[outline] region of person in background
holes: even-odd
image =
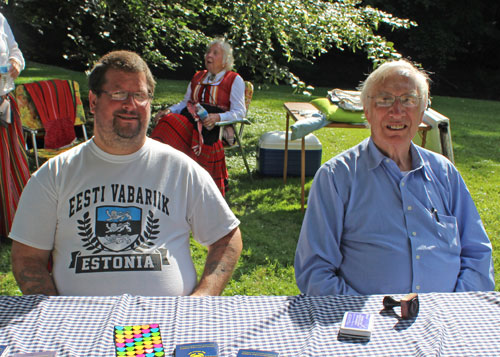
[[[223,195],[225,195],[228,178],[223,144],[219,137],[220,127],[214,126],[216,122],[243,119],[246,113],[245,100],[245,84],[241,76],[231,70],[233,63],[232,49],[229,44],[221,39],[216,39],[209,44],[205,56],[205,70],[196,72],[187,88],[183,101],[170,107],[164,111],[160,111],[155,118],[157,122],[149,137],[168,144],[185,153],[196,161],[210,173]],[[198,102],[208,113],[207,117],[203,119],[197,112],[196,106]]]
[[[301,292],[311,295],[343,294],[347,295],[494,290],[494,277],[492,257],[492,247],[470,194],[459,172],[447,158],[417,146],[412,143],[429,102],[429,80],[427,75],[407,61],[399,60],[385,63],[371,73],[362,85],[361,96],[365,116],[370,126],[371,136],[352,148],[333,158],[322,166],[316,174],[312,185],[296,251],[295,262],[296,281]]]
[[[89,105],[94,117],[94,136],[88,141],[47,161],[31,178],[23,191],[10,235],[12,242],[12,271],[23,294],[68,295],[119,295],[123,294],[160,296],[171,295],[218,295],[222,292],[238,261],[242,246],[239,223],[207,172],[181,152],[159,142],[146,137],[155,82],[147,65],[138,54],[127,51],[113,51],[102,57],[89,74]],[[198,282],[190,251],[190,232],[196,241],[208,247],[205,269]],[[46,268],[52,258],[52,273]]]
[[[0,240],[8,236],[21,193],[30,175],[20,117],[18,108],[14,96],[10,93],[13,89],[13,80],[17,78],[25,65],[25,61],[7,21],[5,17],[0,12],[0,66],[4,69],[1,74],[0,97],[0,158],[1,162],[0,179]]]

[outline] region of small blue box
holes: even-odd
[[[218,346],[217,342],[204,342],[200,343],[196,343],[180,344],[176,345],[174,356],[177,357],[204,356],[207,357],[216,357],[219,355]]]
[[[271,131],[262,135],[259,140],[257,154],[257,169],[262,175],[279,177],[283,177],[285,138],[285,131]],[[308,134],[305,138],[305,172],[306,176],[314,176],[316,172],[321,165],[322,147],[321,143],[317,137],[313,134]],[[302,139],[290,140],[291,131],[288,134],[288,153],[287,176],[300,176]]]

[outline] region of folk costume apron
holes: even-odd
[[[0,237],[7,237],[10,229],[21,193],[30,176],[29,168],[25,149],[25,145],[20,117],[18,108],[14,98],[11,94],[0,97],[2,105],[6,100],[10,110],[10,123],[3,121],[0,124],[0,158],[1,162],[0,173]]]
[[[197,162],[209,172],[223,195],[225,194],[228,176],[223,145],[219,137],[219,126],[209,130],[199,124],[195,115],[186,108],[179,114],[170,113],[160,119],[149,137],[167,144],[185,153]],[[191,101],[200,103],[210,113],[222,113],[230,110],[230,97],[232,85],[238,73],[231,71],[226,72],[219,84],[203,84],[203,80],[208,74],[207,70],[197,72],[190,83],[191,89]]]

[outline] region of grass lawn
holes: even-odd
[[[288,86],[273,86],[263,89],[256,89],[248,117],[254,124],[245,128],[245,136],[249,161],[253,174],[253,181],[248,177],[241,158],[234,152],[228,152],[227,157],[231,188],[227,195],[227,200],[240,221],[245,248],[233,277],[223,295],[293,295],[299,293],[295,284],[293,264],[294,254],[303,216],[300,207],[300,178],[288,178],[286,186],[280,178],[261,177],[256,171],[256,150],[260,136],[268,131],[285,129],[285,114],[283,103],[289,101],[307,101],[312,98],[294,94]],[[496,290],[500,291],[500,132],[500,102],[446,97],[433,97],[433,108],[450,119],[455,159],[455,163],[468,185],[494,248]],[[369,135],[369,131],[364,129],[321,129],[315,132],[323,146],[322,163],[338,153],[358,143]],[[29,62],[18,83],[50,78],[74,79],[79,81],[85,98],[88,90],[84,74]],[[175,103],[183,97],[188,82],[182,81],[159,80],[154,104]],[[0,248],[0,294],[16,296],[19,292],[10,271],[10,246],[4,243]],[[196,268],[202,271],[206,250],[193,241],[192,246]],[[328,88],[317,88],[312,96],[325,96]],[[312,182],[310,176],[306,181],[306,196]]]

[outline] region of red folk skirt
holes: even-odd
[[[6,126],[0,125],[0,157],[1,161],[0,178],[1,187],[0,190],[0,237],[4,237],[8,236],[21,193],[30,176],[29,168],[25,148],[25,144],[19,112],[17,105],[12,95],[10,95],[4,100],[10,100],[11,110],[11,123]]]
[[[201,153],[197,156],[192,148],[200,144],[198,132],[192,122],[182,114],[175,114],[171,113],[161,118],[151,133],[150,137],[167,144],[183,152],[197,162],[209,172],[224,197],[228,177],[224,149],[221,140],[218,140],[214,143],[210,145],[204,144],[201,145]]]

